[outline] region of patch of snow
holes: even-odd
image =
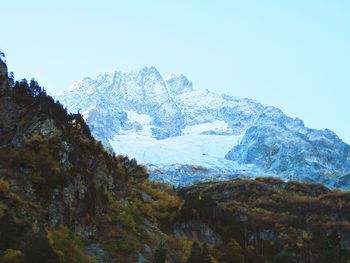
[[[161,171],[152,173],[170,182],[190,182],[214,178],[218,176],[243,174],[247,176],[273,174],[281,178],[324,183],[329,186],[337,186],[350,188],[350,184],[346,176],[350,173],[350,146],[341,141],[334,133],[328,130],[321,131],[307,128],[301,120],[288,117],[279,109],[272,107],[265,107],[254,100],[214,93],[207,90],[194,90],[191,83],[183,74],[172,74],[165,79],[154,67],[145,67],[138,71],[129,73],[117,71],[111,74],[102,74],[94,78],[85,78],[77,82],[57,99],[73,113],[82,112],[94,136],[108,145],[109,141],[117,154],[126,154],[151,167],[153,166]],[[334,174],[331,182],[327,174]],[[196,166],[207,168],[202,170]]]
[[[81,113],[81,114],[85,120],[87,118],[92,110],[95,109],[95,105],[86,110]]]
[[[228,123],[224,121],[218,120],[215,121],[206,123],[204,123],[193,125],[188,125],[183,129],[182,130],[182,134],[186,135],[195,134],[200,134],[207,131],[223,132],[228,131]]]
[[[83,79],[82,79],[80,80],[79,80],[75,82],[68,88],[68,92],[70,91],[74,91],[78,90],[82,87],[83,83]]]
[[[171,73],[171,74],[165,77],[164,80],[164,81],[168,81],[175,78],[180,78],[178,77],[184,76],[180,73]]]
[[[128,110],[130,111],[125,111],[127,115],[128,120],[132,122],[137,122],[142,125],[149,125],[152,121],[152,117],[146,114],[140,114],[135,111]]]
[[[187,135],[172,137],[166,139],[160,140],[134,132],[121,135],[117,135],[111,140],[109,142],[117,154],[122,154],[127,155],[132,158],[136,158],[140,163],[158,165],[169,165],[179,163],[179,164],[198,165],[205,167],[211,167],[215,166],[222,167],[229,166],[236,162],[234,162],[223,158],[229,150],[240,142],[243,135],[236,136],[232,135],[228,136],[220,135]]]

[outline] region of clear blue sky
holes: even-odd
[[[345,141],[350,142],[350,0],[320,0],[252,1],[248,0],[194,1],[189,0],[145,1],[124,0],[120,1],[21,1],[11,0],[0,3],[1,22],[0,47],[5,53],[10,70],[14,71],[16,78],[34,77],[52,93],[58,93],[80,78],[118,70],[131,70],[153,65],[165,76],[172,72],[180,72],[190,77],[196,89],[208,89],[212,91],[256,99],[266,105],[271,105],[281,108],[286,114],[303,119],[308,126],[319,129],[328,128],[334,131]]]

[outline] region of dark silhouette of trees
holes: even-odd
[[[191,253],[189,258],[187,262],[188,263],[202,263],[201,260],[202,259],[201,256],[202,252],[201,254],[201,249],[197,241],[195,241],[192,246]]]
[[[244,263],[245,260],[244,259],[243,251],[241,247],[238,242],[234,239],[231,239],[228,243],[225,248],[225,255],[223,259],[225,262],[232,263]]]
[[[28,87],[29,93],[32,97],[37,97],[41,92],[42,94],[43,90],[39,85],[38,82],[33,79],[32,78]]]
[[[16,102],[29,107],[33,106],[37,109],[39,109],[39,113],[44,116],[48,116],[56,121],[56,123],[61,125],[61,127],[66,127],[67,132],[75,131],[75,133],[79,134],[83,134],[92,139],[91,131],[80,113],[76,114],[68,114],[67,111],[59,101],[55,101],[52,97],[47,95],[46,90],[38,84],[38,83],[35,79],[31,79],[29,83],[25,78],[20,81],[14,81],[13,72],[10,77],[5,75],[6,79],[10,80],[7,88],[6,89],[6,94],[12,97]]]
[[[29,263],[33,262],[42,263],[53,262],[51,263],[60,262],[58,257],[48,242],[46,235],[39,234],[38,236],[33,237],[29,246],[27,246],[24,255],[25,255],[24,260],[25,263]]]
[[[279,253],[274,257],[273,262],[274,263],[295,263],[295,261],[291,259],[291,256],[285,252],[281,252]]]
[[[212,262],[211,257],[208,250],[207,245],[206,243],[203,245],[202,254],[203,263],[210,263]]]
[[[203,245],[203,247],[202,249],[197,241],[195,241],[192,246],[190,257],[188,258],[187,263],[211,263],[212,261],[206,244]]]
[[[320,253],[321,251],[320,259],[320,263],[329,263],[334,262],[334,258],[335,259],[339,260],[337,262],[341,263],[346,262],[346,258],[345,260],[346,255],[343,254],[345,254],[341,247],[341,244],[339,235],[337,231],[336,230],[332,230],[330,234],[325,237],[321,237],[321,242]]]
[[[91,138],[91,132],[88,126],[83,118],[83,116],[79,113],[77,114],[72,114],[69,116],[69,120],[72,126],[79,130],[84,134]]]
[[[165,244],[163,240],[160,240],[155,250],[154,255],[154,262],[157,263],[165,263],[166,257],[166,253]]]

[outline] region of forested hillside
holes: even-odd
[[[240,262],[345,262],[350,259],[350,193],[334,190],[332,191],[320,184],[303,184],[293,181],[286,183],[276,178],[267,178],[261,177],[254,180],[245,180],[239,179],[223,182],[214,182],[204,183],[180,189],[180,195],[185,201],[182,210],[182,217],[189,219],[196,218],[210,227],[223,239],[223,244],[218,246],[220,253],[225,246],[227,250],[232,250],[232,244],[239,243],[245,254],[245,260]]]
[[[135,159],[108,153],[99,142],[92,137],[89,128],[80,114],[69,114],[59,102],[55,102],[35,80],[14,81],[13,74],[9,74],[2,56],[0,63],[0,262],[154,262],[158,263],[171,262],[281,263],[291,262],[308,263],[345,262],[350,259],[350,193],[330,189],[318,184],[287,183],[273,178],[258,178],[254,180],[237,180],[204,183],[178,189],[172,186],[149,180],[146,167],[139,165]]]
[[[174,218],[181,202],[171,187],[151,182],[147,178],[146,168],[137,164],[136,160],[121,156],[113,156],[106,152],[100,143],[92,138],[88,127],[80,114],[68,114],[61,104],[55,102],[35,80],[16,82],[8,76],[6,64],[1,59],[0,110],[0,248],[3,262],[96,262],[131,262],[153,260],[157,244],[172,237],[161,231],[162,224],[170,224]],[[172,258],[188,256],[188,248],[169,249]]]

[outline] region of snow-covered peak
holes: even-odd
[[[346,175],[350,173],[350,146],[344,143],[330,130],[316,130],[305,127],[301,119],[288,117],[279,109],[271,106],[265,107],[258,102],[250,99],[218,94],[204,89],[193,89],[191,82],[183,74],[172,74],[164,79],[155,67],[144,67],[135,72],[125,72],[117,71],[111,74],[101,74],[94,78],[85,78],[77,82],[66,92],[57,98],[72,112],[82,112],[94,136],[118,154],[127,154],[131,157],[136,157],[157,170],[161,169],[160,178],[180,185],[182,180],[187,183],[197,180],[204,180],[212,178],[230,178],[238,173],[245,176],[266,175],[280,176],[281,178],[324,183],[330,186],[350,188],[350,182],[345,184]],[[191,167],[202,167],[210,173],[204,173]],[[184,171],[184,164],[188,169]]]
[[[162,77],[158,70],[153,66],[149,67],[144,66],[139,72],[138,75],[141,79],[146,77],[149,78],[154,78],[161,81],[162,79]]]
[[[82,79],[80,80],[79,80],[75,82],[68,88],[68,93],[69,91],[73,91],[77,90],[82,87],[83,81],[83,79]]]
[[[190,82],[187,78],[187,77],[182,74],[174,73],[172,73],[164,79],[165,82],[168,88],[171,92],[175,94],[179,94],[185,92],[191,91],[193,90],[192,86],[192,82]]]
[[[163,81],[170,81],[174,79],[180,78],[184,75],[181,73],[173,72],[171,73],[163,79],[165,80]]]
[[[84,79],[79,80],[72,84],[68,90],[69,91],[84,91],[89,87],[94,86],[95,82],[96,81],[88,77],[82,78]]]
[[[279,109],[275,107],[271,106],[267,106],[262,113],[259,118],[261,120],[269,120],[278,122],[279,121],[283,121],[287,116]]]

